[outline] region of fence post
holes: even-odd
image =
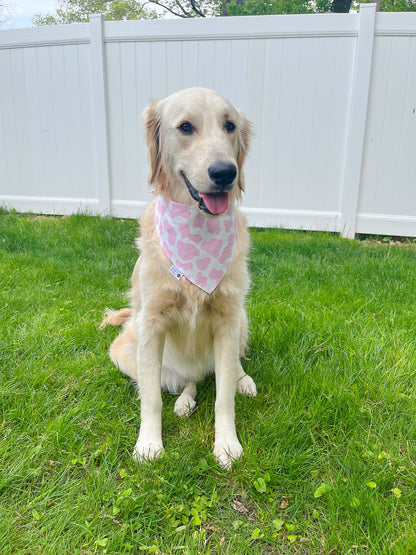
[[[91,67],[91,77],[94,131],[95,136],[96,172],[99,212],[102,214],[111,214],[111,189],[110,164],[107,100],[106,73],[104,35],[104,28],[105,16],[101,15],[90,15],[90,22]]]
[[[376,3],[370,4],[360,4],[358,40],[356,52],[354,77],[350,109],[346,151],[344,178],[343,184],[342,215],[343,226],[342,235],[346,237],[353,238],[355,234],[360,186],[368,103],[372,62],[376,8]]]

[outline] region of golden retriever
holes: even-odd
[[[251,397],[256,395],[256,387],[253,380],[243,371],[240,360],[247,344],[247,320],[244,304],[249,282],[246,258],[248,253],[249,239],[245,218],[235,205],[244,191],[242,169],[248,146],[250,131],[250,124],[228,101],[215,91],[201,88],[183,90],[150,105],[145,112],[145,129],[150,161],[150,182],[156,197],[146,208],[141,221],[141,238],[137,241],[141,253],[132,273],[131,308],[108,312],[102,325],[123,325],[122,332],[111,345],[110,354],[112,361],[138,384],[141,407],[140,431],[133,455],[139,461],[155,459],[163,450],[161,387],[180,394],[175,405],[175,413],[180,416],[189,415],[195,407],[196,383],[215,371],[216,386],[214,455],[221,466],[227,468],[242,455],[242,447],[236,435],[234,407],[235,391]],[[208,278],[198,271],[199,280],[188,278],[187,269],[193,262],[190,258],[201,242],[213,248],[208,258],[198,259],[198,268],[204,268],[210,256],[214,258],[213,265],[226,258],[221,226],[228,227],[235,225],[234,244],[228,250],[229,260],[222,277],[210,293],[202,287]],[[180,243],[182,231],[195,242],[187,249],[182,268],[171,263],[168,241]],[[190,214],[193,218],[192,225],[209,228],[211,235],[207,237],[191,231],[187,221]],[[170,211],[179,211],[182,220],[178,227],[168,229],[168,238],[164,244],[161,235],[177,216]],[[209,275],[218,275],[211,268]],[[170,221],[165,221],[168,210]]]

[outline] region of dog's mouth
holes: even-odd
[[[196,190],[191,184],[184,173],[183,178],[191,196],[198,204],[198,208],[205,213],[211,215],[219,215],[224,213],[228,208],[228,201],[229,201],[227,192],[210,193],[202,193]]]

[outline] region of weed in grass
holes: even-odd
[[[407,554],[416,551],[415,517],[416,407],[416,348],[415,339],[416,249],[412,242],[405,246],[345,240],[330,234],[253,229],[250,259],[252,290],[248,301],[251,335],[244,367],[258,385],[257,399],[236,398],[237,427],[245,448],[245,456],[228,472],[220,469],[213,459],[215,380],[210,377],[199,387],[197,409],[190,419],[180,420],[173,413],[175,397],[163,393],[166,455],[152,465],[136,466],[130,455],[139,430],[139,405],[134,387],[112,366],[106,351],[117,330],[97,330],[105,306],[123,307],[136,254],[133,245],[136,222],[80,216],[66,218],[26,216],[0,211],[0,384],[1,431],[0,440],[0,553],[265,553],[338,553]]]

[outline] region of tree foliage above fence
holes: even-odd
[[[349,12],[351,7],[358,9],[360,3],[378,2],[381,11],[416,11],[416,0],[316,0],[312,2],[308,0],[149,0],[149,2],[157,5],[161,8],[179,17],[235,16],[252,15],[293,14],[332,12]]]
[[[329,12],[349,12],[351,7],[358,8],[359,3],[354,0],[317,0],[313,2],[306,0],[150,0],[143,2],[136,0],[59,0],[59,7],[55,14],[37,14],[33,20],[34,25],[38,26],[62,24],[77,22],[88,22],[90,14],[97,13],[105,14],[108,20],[133,20],[159,18],[167,14],[182,18],[257,15],[318,13]],[[416,0],[378,0],[381,11],[416,11]],[[146,4],[154,4],[157,9],[151,9]]]
[[[36,14],[32,21],[35,26],[66,24],[78,22],[89,22],[89,14],[105,14],[108,20],[129,20],[152,19],[161,16],[156,11],[143,6],[142,2],[134,0],[114,0],[110,2],[106,0],[58,0],[59,7],[55,14]]]
[[[317,13],[330,11],[338,0],[318,0],[312,3],[308,0],[149,0],[145,3],[137,0],[59,0],[59,7],[55,14],[36,14],[33,20],[34,25],[38,26],[62,24],[77,22],[88,22],[90,14],[97,13],[105,14],[108,20],[129,20],[159,18],[163,17],[167,14],[182,18],[255,15],[294,14]],[[346,0],[349,6],[341,11],[348,11],[352,0]],[[155,9],[148,8],[149,3],[155,5]],[[403,2],[410,0],[399,0]]]
[[[330,10],[332,0],[318,0],[312,4],[309,0],[148,0],[152,3],[178,17],[186,18],[190,17],[231,16],[256,15],[264,15],[302,13],[312,13],[328,11]]]

